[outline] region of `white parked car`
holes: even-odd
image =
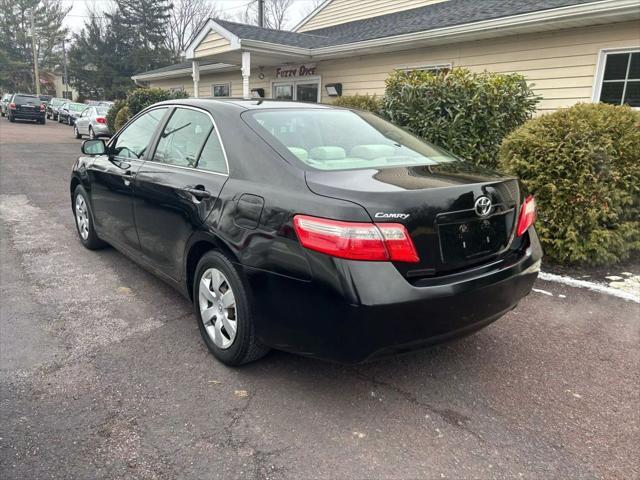
[[[74,130],[75,137],[79,139],[84,135],[86,135],[92,138],[111,136],[106,120],[106,117],[109,107],[103,106],[88,106],[75,121]]]

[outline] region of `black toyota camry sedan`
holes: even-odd
[[[69,190],[80,241],[91,250],[110,244],[176,288],[193,302],[199,328],[207,346],[220,361],[235,366],[257,359],[273,348],[350,364],[451,339],[479,330],[515,307],[530,290],[538,272],[542,254],[534,226],[535,200],[524,193],[517,180],[478,168],[369,113],[321,105],[270,101],[193,99],[158,103],[135,116],[110,141],[86,140],[74,166]]]

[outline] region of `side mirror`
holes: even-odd
[[[81,150],[83,154],[94,156],[95,155],[102,155],[106,153],[106,146],[103,139],[90,139],[86,140],[82,143]]]

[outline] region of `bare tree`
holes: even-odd
[[[288,25],[290,9],[291,8],[295,0],[264,0],[264,27],[273,29],[282,30]],[[258,1],[254,0],[248,4],[243,16],[244,23],[254,24],[258,24]]]
[[[221,12],[216,5],[209,0],[173,0],[173,8],[168,23],[165,44],[177,60],[182,58],[186,48],[194,36],[207,21],[210,18],[220,16]]]

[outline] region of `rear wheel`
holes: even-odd
[[[14,121],[15,123],[15,120],[13,116],[9,114],[8,117],[9,121],[13,123]]]
[[[77,125],[74,125],[74,135],[76,139],[80,139],[82,136],[78,129]]]
[[[86,192],[82,186],[78,185],[75,190],[74,194],[73,205],[77,229],[81,243],[88,249],[93,250],[105,247],[106,243],[101,240],[97,235],[95,231],[91,209]]]
[[[236,366],[256,360],[268,353],[269,348],[256,341],[253,319],[253,311],[248,290],[242,278],[234,266],[224,254],[212,250],[202,257],[196,269],[193,288],[194,307],[202,337],[209,349],[217,359],[230,366]]]
[[[70,127],[72,125],[72,121],[70,116],[68,116],[67,119],[67,123]]]

